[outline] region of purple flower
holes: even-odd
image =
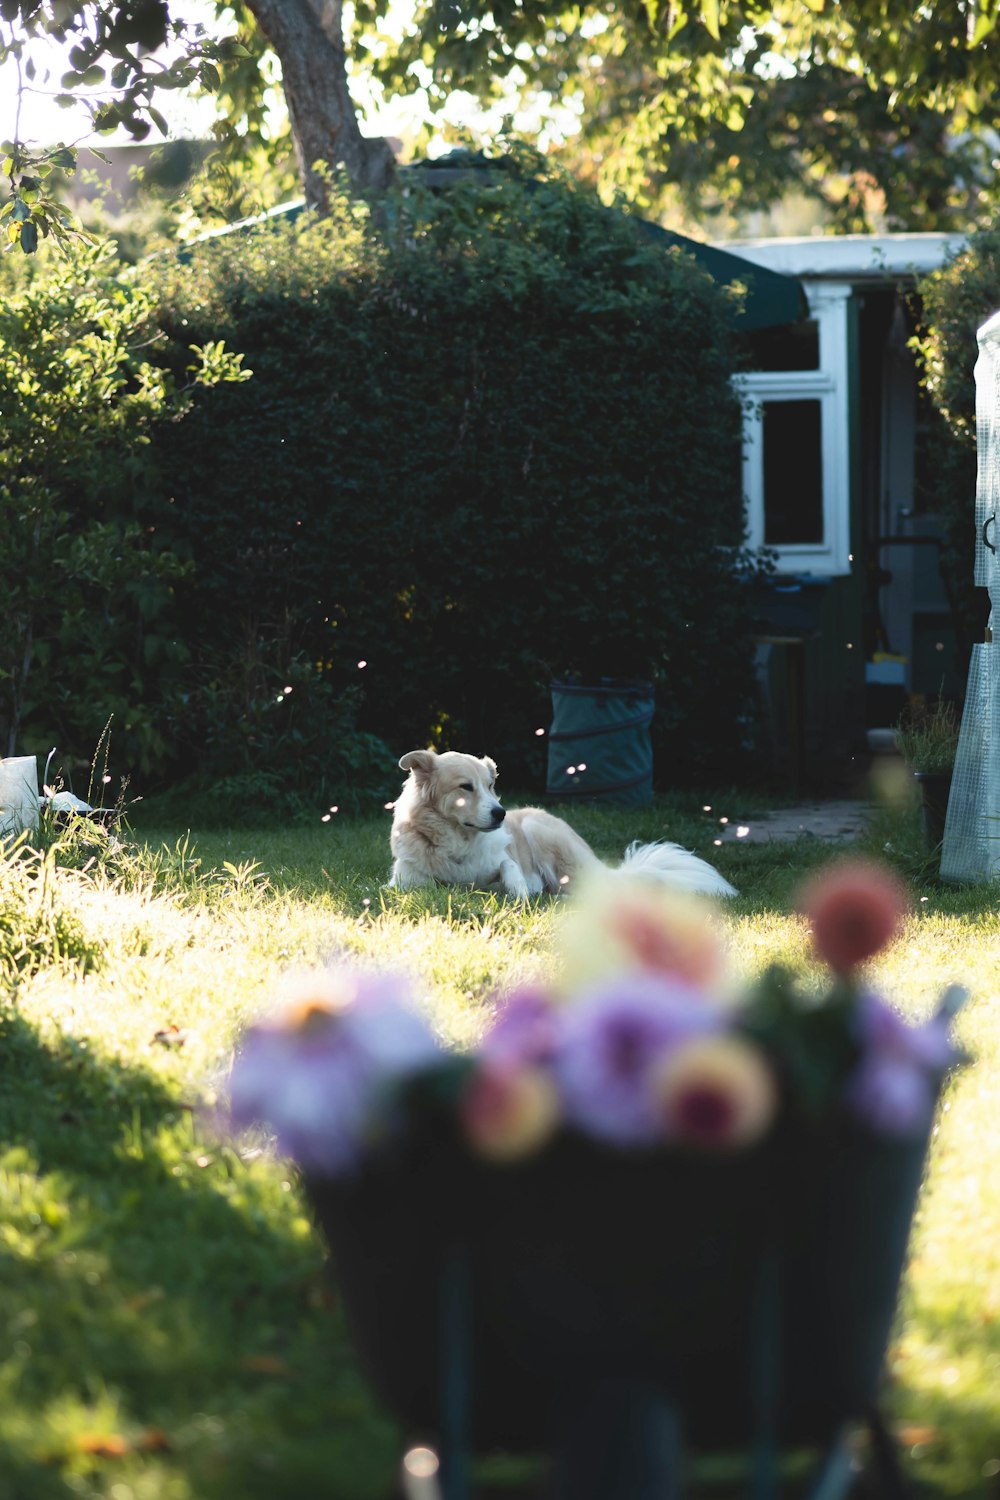
[[[230,1116],[237,1127],[265,1120],[275,1129],[279,1151],[293,1158],[305,1171],[332,1174],[351,1170],[377,1127],[376,1113],[380,1095],[387,1085],[440,1059],[440,1048],[424,1022],[406,1005],[403,982],[366,975],[321,972],[299,981],[294,1003],[276,1017],[251,1028],[231,1073]]]
[[[865,992],[860,998],[858,1012],[859,1034],[863,1049],[910,1062],[942,1075],[957,1059],[958,1054],[949,1036],[949,1018],[943,1014],[936,1014],[925,1022],[913,1025],[877,995]]]
[[[695,989],[668,977],[636,973],[585,991],[559,1011],[561,1035],[553,1064],[568,1120],[597,1137],[621,1145],[653,1143],[663,1135],[664,1125],[654,1083],[657,1069],[678,1043],[722,1030],[723,1018]]]
[[[847,1084],[846,1099],[848,1106],[878,1132],[899,1136],[913,1135],[927,1127],[934,1109],[939,1078],[959,1057],[948,1035],[949,1019],[942,1013],[921,1024],[910,1024],[881,998],[868,992],[859,998],[857,1019],[862,1058]]]
[[[498,1012],[478,1051],[485,1060],[503,1064],[550,1064],[558,1047],[559,1011],[552,1003],[547,992],[539,988],[528,987],[515,992]]]
[[[932,1115],[936,1098],[936,1089],[927,1072],[910,1062],[889,1056],[874,1055],[861,1062],[849,1080],[845,1097],[848,1107],[878,1133],[901,1137],[914,1135],[925,1129]]]

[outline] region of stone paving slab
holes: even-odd
[[[727,815],[720,806],[717,838],[720,843],[793,841],[800,838],[817,838],[833,842],[850,842],[858,838],[865,828],[871,812],[870,802],[858,799],[811,801],[758,816],[742,818]]]

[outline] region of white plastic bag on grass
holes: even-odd
[[[39,814],[39,795],[37,761],[35,755],[0,759],[0,837],[20,834],[24,829],[33,829],[37,826]]]

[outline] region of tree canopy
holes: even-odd
[[[165,125],[155,100],[162,90],[197,88],[215,93],[223,109],[219,138],[244,155],[265,136],[265,93],[273,77],[283,87],[300,179],[311,202],[324,202],[327,178],[315,165],[342,166],[354,190],[371,196],[391,181],[394,159],[386,142],[363,133],[351,81],[362,75],[392,96],[424,90],[429,127],[456,90],[515,111],[532,103],[568,122],[560,155],[575,174],[657,216],[670,208],[701,218],[769,206],[792,188],[815,198],[836,228],[971,228],[995,210],[1000,100],[994,86],[1000,0],[781,0],[584,0],[570,7],[533,0],[498,0],[486,11],[464,0],[415,0],[407,21],[388,26],[386,0],[358,0],[345,22],[343,0],[214,0],[224,40],[184,19],[184,0],[0,0],[0,59],[16,69],[17,101],[2,168],[9,187],[0,222],[9,242],[34,251],[40,234],[62,238],[71,228],[65,211],[44,186],[53,168],[73,164],[71,145],[33,146],[18,137],[22,91],[38,86],[38,43],[51,39],[68,47],[69,66],[55,85],[65,101],[87,95],[98,132],[122,127],[136,140]],[[272,133],[269,150],[283,148]]]
[[[577,114],[580,128],[562,153],[575,172],[657,214],[672,200],[703,216],[738,202],[743,209],[766,207],[792,187],[815,196],[839,229],[863,230],[880,217],[887,227],[965,228],[992,207],[1000,108],[995,84],[998,0],[932,0],[915,7],[906,0],[672,0],[579,3],[571,7],[501,0],[484,14],[462,0],[425,0],[400,45],[384,50],[372,65],[388,90],[426,86],[433,106],[440,107],[455,88],[495,101],[514,83],[520,101],[539,94]],[[358,32],[375,25],[375,0],[360,0],[355,26]]]
[[[0,228],[9,244],[33,254],[41,236],[64,242],[75,230],[71,213],[49,188],[53,173],[75,170],[76,146],[64,142],[38,143],[22,138],[21,113],[25,93],[35,89],[53,94],[57,105],[86,104],[96,133],[108,134],[123,128],[133,140],[143,141],[154,127],[166,136],[167,124],[155,100],[165,92],[199,86],[210,91],[220,87],[219,66],[231,44],[210,38],[203,28],[173,16],[166,0],[0,0],[0,63],[14,72],[13,119],[1,123],[12,128],[0,147],[8,192],[0,210]]]
[[[934,0],[918,7],[891,0],[697,0],[686,3],[589,0],[571,7],[534,0],[501,0],[485,12],[463,0],[416,0],[408,23],[395,34],[386,27],[384,0],[358,0],[346,39],[347,56],[389,97],[423,90],[427,103],[426,141],[456,91],[465,91],[479,103],[559,117],[567,132],[559,152],[564,166],[599,189],[604,198],[623,197],[652,216],[680,215],[730,228],[733,212],[766,209],[792,190],[814,199],[833,226],[849,232],[885,228],[966,229],[994,212],[999,105],[994,83],[999,0]],[[218,0],[218,11],[240,17],[241,56],[224,71],[223,90],[231,122],[252,121],[260,99],[260,66],[272,40],[261,0]],[[342,34],[341,0],[286,0],[287,13],[316,8],[327,34]]]

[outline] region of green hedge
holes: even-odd
[[[976,472],[975,367],[978,352],[976,336],[978,328],[1000,308],[1000,230],[991,230],[972,235],[964,249],[940,270],[920,280],[917,290],[921,309],[917,348],[923,364],[924,388],[932,411],[922,434],[918,466],[919,506],[940,513],[944,519],[946,548],[943,559],[958,607],[962,646],[966,651],[981,637],[989,605],[973,583]]]
[[[178,584],[180,619],[197,661],[175,732],[193,757],[229,723],[238,704],[219,702],[227,662],[286,657],[308,664],[333,695],[360,688],[359,724],[401,752],[428,741],[496,754],[510,782],[539,783],[550,679],[561,674],[655,676],[658,686],[657,765],[660,784],[731,770],[752,700],[750,658],[737,575],[746,564],[739,473],[740,429],[727,298],[688,257],[650,243],[625,219],[566,184],[500,176],[478,184],[400,194],[377,227],[346,201],[321,223],[306,217],[204,242],[184,262],[161,258],[154,270],[161,320],[179,348],[217,338],[243,353],[253,379],[211,392],[160,448],[174,547],[193,568]]]

